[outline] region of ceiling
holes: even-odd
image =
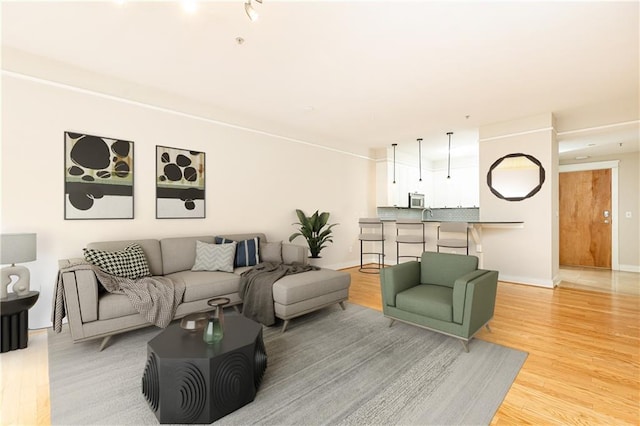
[[[567,2],[301,1],[269,1],[254,5],[261,18],[252,24],[245,14],[242,1],[199,2],[195,13],[186,13],[177,2],[55,2],[2,2],[3,69],[7,69],[4,53],[8,48],[151,89],[204,105],[210,118],[369,157],[373,151],[398,142],[398,149],[417,153],[417,138],[423,138],[423,154],[432,161],[446,156],[448,140],[445,132],[452,131],[452,155],[462,156],[476,155],[479,126],[550,112],[557,117],[561,158],[638,151],[639,41],[639,2]]]

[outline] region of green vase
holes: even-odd
[[[218,316],[215,316],[215,313],[211,314],[206,327],[203,333],[203,340],[208,344],[214,344],[221,341],[223,338],[223,329],[222,325]]]
[[[209,319],[203,333],[203,340],[209,344],[214,344],[222,340],[224,335],[224,314],[223,307],[230,302],[229,298],[217,298],[208,300],[207,304],[215,309],[209,315]]]

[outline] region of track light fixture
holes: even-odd
[[[396,151],[397,143],[393,143],[392,145],[393,149],[393,184],[396,184]]]
[[[449,141],[448,146],[448,162],[447,179],[450,179],[450,173],[451,153],[451,137],[453,133],[454,132],[447,132],[448,137]]]
[[[244,5],[246,14],[252,22],[256,21],[259,17],[258,13],[257,12],[253,7],[252,2],[252,0],[246,0],[245,4]],[[254,0],[257,2],[261,4],[262,4],[262,0]]]
[[[419,155],[419,182],[422,182],[422,168],[421,163],[422,157],[421,148],[422,138],[418,138],[417,141],[418,141]]]

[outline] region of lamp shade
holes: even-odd
[[[11,264],[35,261],[36,259],[36,233],[17,233],[15,234],[0,234],[0,264]]]

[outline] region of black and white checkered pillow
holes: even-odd
[[[84,256],[87,261],[97,266],[104,271],[112,275],[132,279],[137,279],[143,277],[151,276],[145,254],[140,245],[134,243],[127,246],[124,250],[112,252],[94,249],[84,249]]]

